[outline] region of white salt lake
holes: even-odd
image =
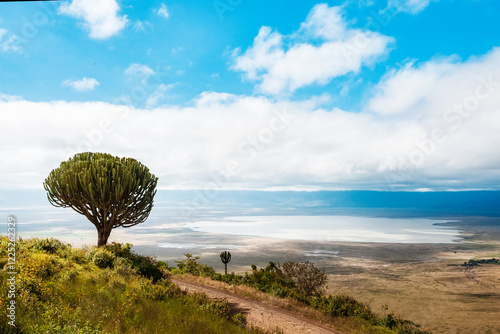
[[[293,240],[357,242],[409,243],[451,243],[459,241],[460,230],[452,227],[445,227],[438,225],[447,222],[454,222],[449,220],[441,220],[421,218],[391,218],[344,216],[246,216],[244,217],[228,217],[216,220],[198,221],[189,223],[185,226],[195,231],[208,233],[263,237]]]

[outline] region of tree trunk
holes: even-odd
[[[227,275],[227,263],[225,263],[225,275]]]
[[[97,229],[98,235],[98,241],[97,245],[98,247],[107,245],[107,241],[111,232],[112,228],[107,228],[101,227]]]

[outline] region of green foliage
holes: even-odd
[[[66,161],[62,162],[60,166],[52,171],[43,183],[49,202],[56,207],[69,207],[88,218],[96,226],[98,233],[98,246],[106,245],[107,241],[112,229],[118,227],[130,227],[143,222],[147,219],[153,206],[153,199],[156,193],[157,177],[150,173],[148,168],[133,158],[123,158],[115,157],[109,154],[87,152],[78,154]]]
[[[245,315],[244,315],[240,313],[235,313],[232,318],[234,322],[238,324],[243,327],[246,326],[247,322]]]
[[[492,258],[490,259],[481,259],[477,260],[471,259],[467,262],[464,262],[463,266],[468,266],[472,267],[473,266],[477,266],[481,264],[491,264],[500,265],[500,259]]]
[[[222,262],[225,264],[229,263],[231,259],[231,253],[228,251],[224,251],[220,253],[220,257]]]
[[[268,266],[265,268],[257,270],[257,266],[253,265],[251,266],[252,270],[252,275],[245,275],[244,284],[255,288],[261,291],[285,298],[292,297],[292,295],[297,295],[293,281],[285,278],[280,271],[278,266],[273,262],[269,262]]]
[[[0,333],[28,333],[32,334],[53,333],[69,334],[78,333],[134,333],[138,334],[173,333],[260,333],[256,331],[248,331],[241,326],[245,321],[243,316],[234,316],[230,313],[227,302],[222,300],[213,301],[202,295],[188,295],[168,279],[162,278],[156,281],[134,271],[136,266],[140,267],[140,262],[150,260],[152,258],[140,256],[131,251],[131,245],[116,244],[109,248],[93,248],[88,250],[66,249],[62,252],[33,247],[38,241],[31,239],[18,242],[17,254],[16,297],[16,328],[12,329],[7,323],[6,312],[0,312]],[[7,284],[0,284],[0,309],[6,309]],[[97,264],[103,258],[108,259],[114,257],[111,267],[108,261],[102,270]],[[0,279],[5,282],[7,278],[7,271],[0,268]],[[80,263],[70,260],[73,254],[81,253]],[[166,263],[152,262],[163,271]],[[7,239],[0,236],[0,244]]]
[[[51,254],[59,253],[63,252],[69,248],[71,248],[69,244],[61,242],[62,241],[52,238],[33,238],[26,242],[25,246],[32,250],[45,252]]]
[[[231,253],[228,251],[224,251],[220,253],[220,257],[222,262],[224,263],[225,267],[225,275],[227,275],[227,264],[230,262],[231,258]]]
[[[324,271],[319,270],[313,263],[307,261],[302,263],[290,262],[285,262],[279,269],[280,275],[286,279],[291,280],[299,293],[307,298],[314,295],[321,295],[323,289],[327,282],[327,276]]]
[[[361,303],[356,300],[350,295],[344,293],[340,293],[335,295],[331,294],[327,296],[319,296],[311,299],[309,304],[316,309],[333,316],[343,316],[358,317],[367,320],[375,318],[375,315],[372,311],[369,305]]]
[[[387,312],[389,309],[387,305],[383,305],[382,309],[385,315],[381,318],[377,318],[376,322],[388,328],[395,330],[399,334],[420,334],[431,333],[427,330],[420,329],[420,326],[416,324],[411,321],[403,319],[397,315],[392,311]]]
[[[212,267],[205,265],[200,264],[196,261],[200,258],[192,255],[192,254],[187,253],[183,255],[187,258],[182,261],[176,261],[178,270],[174,270],[174,273],[186,273],[197,276],[210,277],[216,274],[215,270]]]
[[[153,257],[140,255],[131,250],[132,246],[130,243],[124,244],[113,242],[112,244],[104,247],[94,247],[86,252],[86,259],[92,262],[101,268],[115,268],[123,274],[139,274],[153,280],[154,283],[168,276],[167,264],[163,262],[158,262]]]
[[[350,317],[358,319],[368,324],[369,328],[401,334],[428,334],[428,330],[421,330],[419,326],[410,321],[401,319],[392,312],[381,317],[374,313],[369,305],[359,302],[351,296],[344,293],[323,295],[322,290],[328,279],[324,272],[315,267],[313,263],[307,261],[302,263],[287,262],[282,265],[271,262],[264,268],[258,269],[256,265],[251,266],[252,272],[244,275],[237,275],[233,273],[224,275],[217,273],[210,267],[198,263],[199,258],[185,253],[186,259],[182,261],[177,261],[178,268],[172,271],[179,274],[188,273],[194,275],[207,277],[230,284],[238,285],[243,284],[278,297],[294,299],[333,317]]]
[[[91,261],[100,268],[109,268],[113,267],[113,263],[116,258],[115,254],[114,254],[108,250],[102,247],[98,247],[100,248],[94,248],[88,251],[86,255],[87,260]]]

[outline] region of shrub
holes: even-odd
[[[110,252],[103,247],[99,247],[101,248],[93,248],[87,252],[86,257],[87,259],[91,261],[95,264],[100,268],[109,268],[113,267],[113,263],[116,257],[112,252]]]
[[[238,324],[243,327],[246,326],[247,322],[246,316],[241,313],[235,313],[232,318],[234,322]]]
[[[290,280],[294,283],[296,290],[306,298],[315,295],[320,295],[323,291],[323,289],[327,282],[327,276],[324,271],[319,270],[313,263],[307,261],[302,263],[290,262],[286,262],[277,269],[278,273],[284,278]]]
[[[113,263],[113,268],[114,266],[115,270],[123,274],[133,274],[137,273],[137,269],[136,271],[134,267],[133,269],[133,262],[129,259],[121,257],[116,257]]]
[[[128,261],[120,262],[121,266],[118,270],[125,273],[131,270],[128,267],[127,263],[131,266],[132,270],[143,276],[153,280],[153,282],[168,278],[169,273],[168,270],[168,265],[166,262],[158,261],[153,257],[140,255],[132,251],[132,244],[127,243],[123,244],[114,242],[110,245],[106,246],[106,250],[112,253],[117,259],[122,258]]]
[[[165,276],[161,269],[158,267],[157,262],[154,258],[147,256],[137,256],[133,261],[134,266],[140,274],[153,280],[153,282],[157,282]]]
[[[113,253],[118,257],[129,258],[133,257],[134,253],[131,249],[133,245],[129,243],[123,244],[115,242],[112,242],[112,244],[105,247],[109,250],[109,251]]]
[[[207,295],[203,293],[197,292],[190,294],[189,298],[195,303],[199,305],[201,309],[209,313],[215,314],[221,317],[226,317],[224,318],[231,319],[230,313],[230,309],[227,300],[223,299],[210,299]]]
[[[359,302],[350,295],[343,293],[338,293],[340,294],[325,296],[318,296],[310,300],[310,305],[314,308],[333,316],[353,316],[365,319],[366,320],[372,319],[376,316],[372,311],[369,305]]]
[[[4,236],[0,236],[0,256],[2,257],[6,256],[9,248],[9,244],[10,242],[8,238]]]
[[[252,264],[252,274],[250,275],[246,274],[244,278],[243,283],[262,291],[276,295],[280,297],[290,297],[290,293],[293,291],[295,287],[293,282],[284,278],[281,274],[277,265],[273,262],[269,262],[268,266],[266,268],[257,270],[256,266]]]
[[[71,262],[74,262],[78,264],[82,264],[86,262],[87,262],[86,256],[87,250],[77,249],[75,249],[70,247],[66,247],[68,248],[63,249],[58,252],[58,255],[62,258],[64,258]]]
[[[206,265],[200,264],[196,261],[200,258],[188,253],[184,254],[186,258],[182,261],[174,261],[177,262],[178,272],[183,274],[186,273],[198,276],[212,277],[216,274],[215,270],[211,267]]]
[[[500,259],[492,258],[490,259],[481,259],[477,260],[471,259],[467,262],[464,262],[463,266],[467,267],[470,266],[477,266],[480,264],[500,264]]]
[[[70,260],[72,254],[69,250],[41,253],[35,246],[36,240],[19,241],[16,263],[18,271],[16,278],[16,328],[9,327],[6,312],[0,312],[0,333],[49,333],[64,334],[75,333],[94,334],[103,332],[114,333],[263,333],[255,330],[248,331],[240,327],[244,320],[242,316],[233,316],[224,300],[213,301],[203,296],[191,297],[170,281],[162,278],[155,282],[150,278],[138,275],[135,265],[146,267],[155,267],[160,272],[166,272],[167,263],[157,261],[150,257],[137,255],[125,247],[87,249],[86,251],[74,249],[74,254],[79,254],[86,264],[80,265]],[[7,295],[7,284],[0,284],[0,297]],[[103,264],[106,268],[100,269],[93,263],[110,259]],[[4,281],[7,277],[7,270],[0,270],[0,277]],[[0,307],[5,308],[5,299],[0,298]],[[127,275],[121,275],[120,270],[124,271]],[[0,261],[4,261],[5,257],[0,257]]]
[[[78,276],[78,271],[74,269],[70,268],[71,269],[67,269],[62,272],[61,277],[62,280],[70,282],[74,282]]]
[[[45,252],[50,254],[54,254],[60,251],[67,250],[65,249],[71,248],[69,244],[61,242],[62,241],[52,238],[33,238],[26,242],[26,246],[28,249]]]

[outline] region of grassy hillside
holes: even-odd
[[[389,312],[381,317],[375,314],[367,304],[362,304],[347,294],[323,295],[320,290],[327,277],[310,263],[291,265],[288,271],[296,274],[286,275],[286,263],[282,266],[271,263],[267,268],[259,269],[252,265],[252,273],[243,275],[222,275],[215,272],[213,268],[198,263],[197,258],[188,254],[185,260],[177,262],[177,268],[168,268],[166,263],[132,252],[130,244],[123,245],[114,243],[106,247],[77,249],[55,239],[29,239],[16,242],[15,257],[15,275],[10,274],[11,245],[6,237],[0,237],[0,279],[8,284],[0,284],[0,333],[166,333],[263,333],[260,329],[245,329],[245,317],[240,314],[232,314],[226,301],[212,300],[201,294],[186,294],[168,279],[171,273],[203,276],[234,285],[245,285],[270,295],[295,302],[286,305],[299,305],[324,315],[322,320],[333,325],[346,324],[340,327],[350,333],[409,334],[423,334],[429,332]],[[10,320],[5,312],[11,301],[9,280],[15,276],[15,329],[8,324]]]
[[[140,256],[132,252],[129,245],[121,245],[115,244],[105,250],[96,248],[76,249],[55,239],[30,239],[16,242],[16,287],[15,291],[16,311],[16,328],[11,327],[5,311],[11,300],[8,295],[9,284],[4,284],[12,275],[8,274],[8,239],[1,236],[0,255],[0,278],[2,282],[0,288],[0,333],[149,333],[261,333],[256,330],[249,331],[243,327],[244,317],[230,314],[228,306],[225,302],[208,300],[204,295],[187,295],[168,280],[168,272],[164,269],[165,264],[148,257]]]

